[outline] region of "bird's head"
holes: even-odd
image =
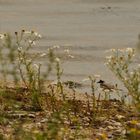
[[[96,83],[104,83],[106,81],[100,80]]]

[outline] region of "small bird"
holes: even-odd
[[[100,80],[96,83],[100,83],[100,87],[104,90],[108,90],[111,91],[115,90],[119,90],[121,89],[117,89],[117,84],[116,86],[114,85],[109,84],[102,80]]]
[[[65,84],[67,87],[72,89],[73,88],[81,88],[82,86],[82,84],[77,82],[71,81],[67,81],[62,83]]]

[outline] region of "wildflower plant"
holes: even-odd
[[[31,31],[21,30],[22,31],[15,32],[14,35],[6,34],[0,34],[0,47],[0,75],[4,84],[4,85],[7,89],[7,82],[11,81],[12,85],[14,81],[14,87],[18,88],[22,85],[27,89],[30,94],[31,92],[32,105],[35,109],[39,110],[42,108],[41,105],[41,93],[43,93],[45,89],[44,85],[48,77],[54,66],[55,66],[56,71],[57,85],[57,92],[61,94],[61,95],[64,101],[65,100],[65,96],[63,92],[63,86],[61,81],[61,77],[63,72],[60,67],[61,61],[60,62],[60,57],[58,57],[56,51],[61,47],[57,45],[51,47],[45,52],[34,52],[34,48],[37,47],[37,44],[39,40],[40,40],[42,36],[38,33],[32,30]],[[70,54],[68,49],[66,49],[63,56],[65,57],[73,58]],[[44,62],[37,61],[43,58],[47,58],[48,59]],[[43,73],[42,71],[43,68]]]
[[[98,110],[99,112],[99,107],[98,102],[96,98],[96,92],[98,88],[96,84],[97,80],[100,76],[101,75],[91,75],[93,76],[89,76],[87,79],[83,79],[83,82],[88,81],[90,81],[91,93],[92,97],[91,95],[91,101],[89,101],[88,96],[88,95],[86,92],[85,94],[87,98],[87,109],[90,115],[88,116],[90,116],[91,124],[91,125],[94,124],[97,118],[98,115],[99,117]],[[97,98],[100,100],[100,97]]]
[[[63,73],[63,70],[61,70],[60,65],[60,59],[58,58],[54,59],[56,60],[56,64],[57,78],[57,85],[58,93],[60,89],[60,93],[62,96],[63,100],[65,100],[65,95],[63,91],[63,86],[61,81],[61,77]]]
[[[132,68],[130,64],[133,62],[133,58],[135,54],[135,50],[131,48],[126,48],[128,49],[113,49],[111,50],[112,54],[111,56],[107,57],[107,63],[106,63],[108,67],[122,82],[127,89],[129,94],[130,95],[131,95],[133,102],[137,104],[138,103],[140,103],[140,67],[137,65]]]
[[[36,42],[40,40],[41,39],[41,35],[34,31],[27,31],[23,30],[18,32],[17,33],[16,31],[14,37],[9,34],[0,34],[0,64],[0,68],[1,76],[4,82],[4,86],[7,86],[7,82],[9,81],[13,82],[14,80],[15,87],[19,87],[22,83],[27,90],[31,93],[32,93],[32,103],[35,108],[41,108],[40,102],[41,102],[39,97],[43,91],[43,89],[44,83],[52,69],[53,62],[54,60],[54,56],[53,49],[49,49],[46,53],[42,52],[32,53],[32,51],[36,45]],[[41,71],[42,63],[36,61],[40,58],[44,57],[47,56],[48,58],[48,64],[46,67],[45,74],[41,76]]]
[[[40,40],[40,35],[37,35],[39,34],[33,31],[29,32],[22,30],[20,34],[17,32],[15,32],[16,38],[16,43],[18,50],[18,70],[19,68],[21,78],[24,83],[28,88],[32,89],[33,87],[37,87],[39,86],[38,81],[35,79],[38,79],[37,76],[40,70],[40,67],[41,65],[34,64],[35,59],[40,56],[37,55],[39,54],[34,54],[33,56],[29,55],[29,51],[35,44],[35,40],[36,42],[39,38]],[[25,76],[23,74],[25,71],[28,79],[25,79]],[[36,85],[37,83],[38,85]]]

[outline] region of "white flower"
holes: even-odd
[[[125,76],[124,79],[127,83],[128,79],[127,76],[126,78]]]
[[[39,38],[43,37],[40,35],[42,34],[40,34],[36,32],[34,32],[34,35]]]
[[[27,34],[31,34],[33,32],[29,31],[25,31],[24,33]]]
[[[36,32],[33,33],[35,34],[33,35],[38,36],[38,33]]]
[[[73,58],[75,57],[71,55],[67,55],[69,56],[68,57]]]
[[[0,39],[3,39],[5,36],[6,35],[0,34]]]
[[[18,51],[22,51],[22,47],[18,47]]]
[[[105,66],[110,64],[107,62],[104,63]]]
[[[117,50],[115,49],[110,49],[111,52],[115,52]]]
[[[38,69],[39,69],[39,66],[36,64],[34,64],[34,67]]]
[[[35,41],[29,40],[29,42],[28,40],[29,44],[34,45],[35,47],[35,44],[36,46]]]
[[[131,52],[129,53],[133,52],[133,49],[132,48],[128,48],[127,47],[126,52]]]
[[[39,56],[42,57],[43,57],[47,55],[46,53],[43,53]]]
[[[111,52],[115,52],[117,50],[115,49],[110,49]]]
[[[32,40],[27,41],[31,44],[32,44]]]
[[[42,38],[41,34],[38,34],[38,38]]]
[[[135,55],[136,54],[131,55],[134,57]]]
[[[70,50],[69,49],[65,49],[67,50],[64,50],[64,52],[69,54]]]
[[[24,31],[24,34],[32,34],[39,38],[43,37],[38,33],[33,31]]]
[[[112,59],[112,56],[107,56],[106,59],[110,59],[108,60]]]
[[[58,57],[56,58],[55,59],[56,62],[60,62],[60,60]]]
[[[59,49],[61,47],[59,45],[55,45],[54,44],[53,49]]]

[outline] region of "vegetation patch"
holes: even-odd
[[[107,59],[106,63],[109,68],[122,82],[128,91],[125,95],[123,90],[119,89],[117,85],[110,85],[108,84],[96,75],[89,76],[86,80],[90,80],[91,89],[91,93],[80,93],[76,92],[76,88],[83,85],[74,81],[68,81],[64,82],[60,79],[63,74],[63,70],[61,67],[61,59],[57,53],[59,46],[50,47],[46,52],[31,53],[33,48],[34,48],[41,37],[41,35],[34,31],[27,31],[23,30],[16,33],[12,36],[9,34],[0,34],[0,75],[1,79],[0,90],[0,139],[7,140],[83,140],[106,140],[111,139],[122,140],[120,139],[136,140],[140,140],[140,66],[136,65],[134,69],[130,68],[130,64],[133,63],[133,59],[135,52],[135,50],[131,48],[123,49],[113,49],[108,52],[112,54]],[[48,77],[52,71],[55,71],[57,79],[56,81],[50,81]],[[63,56],[73,58],[73,57],[68,50],[64,50]],[[43,58],[46,59],[46,67],[44,68],[42,63],[37,61]],[[114,94],[119,95],[117,99],[110,98],[110,94]],[[126,102],[126,98],[131,98],[131,103]],[[100,84],[100,87],[96,85]]]

